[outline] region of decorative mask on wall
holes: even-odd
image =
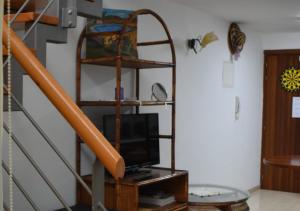
[[[232,23],[229,28],[228,37],[228,41],[230,52],[234,57],[236,61],[238,59],[246,41],[246,37],[245,33],[242,32],[239,27],[236,23]]]

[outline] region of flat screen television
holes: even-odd
[[[127,172],[135,171],[142,167],[158,164],[160,163],[159,148],[159,122],[157,113],[148,113],[144,114],[122,114],[121,117],[120,142],[120,153],[124,159]],[[103,129],[104,135],[113,145],[115,141],[115,115],[103,115]]]

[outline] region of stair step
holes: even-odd
[[[19,23],[32,22],[36,20],[38,18],[39,14],[40,13],[30,12],[26,12],[24,13],[20,13],[15,20],[14,23]],[[55,26],[59,25],[59,18],[57,17],[47,15],[43,15],[40,20],[39,22],[42,23],[50,25],[55,25]],[[14,18],[14,14],[11,14],[10,18],[11,20],[13,16]],[[7,19],[7,15],[4,17],[6,21]]]
[[[11,0],[11,6],[12,10],[13,10],[17,11],[24,3],[27,0]],[[25,11],[34,11],[35,9],[35,3],[34,1],[30,1],[25,8],[24,12]],[[5,8],[6,8],[8,0],[5,0]]]
[[[103,0],[77,0],[77,9],[78,15],[85,17],[96,18],[101,18],[102,16],[102,8]]]

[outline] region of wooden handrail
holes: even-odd
[[[67,94],[61,86],[40,62],[31,51],[15,33],[14,31],[8,28],[7,23],[3,20],[3,43],[7,48],[7,35],[10,30],[11,38],[11,46],[12,54],[32,79],[53,104],[74,129],[81,138],[95,154],[105,167],[116,179],[124,177],[125,168],[125,164],[123,159],[120,155],[114,148],[105,138],[74,102],[71,97]]]

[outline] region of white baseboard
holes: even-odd
[[[248,191],[251,193],[252,193],[260,189],[260,185],[259,185],[257,186],[256,186],[252,188],[251,187]]]

